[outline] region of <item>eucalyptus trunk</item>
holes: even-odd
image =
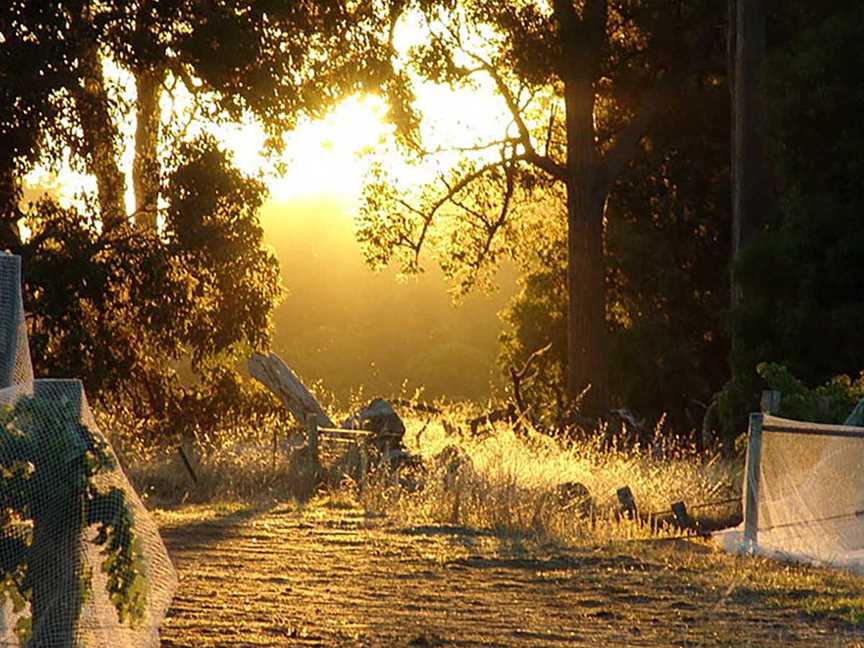
[[[118,132],[110,113],[110,104],[104,79],[97,43],[93,42],[84,52],[79,63],[84,84],[74,92],[75,105],[83,136],[81,144],[88,172],[96,178],[100,210],[104,228],[111,229],[126,222],[125,197],[125,178],[119,167]]]
[[[593,417],[603,416],[608,409],[609,395],[608,343],[605,316],[606,307],[605,274],[606,262],[603,247],[603,218],[606,192],[581,184],[568,188],[568,337],[568,391],[572,398],[585,392],[579,408],[583,414]]]
[[[604,217],[607,189],[603,165],[595,145],[594,111],[595,107],[594,80],[598,72],[596,59],[599,45],[605,35],[605,11],[594,9],[601,12],[594,25],[593,48],[582,50],[580,42],[575,43],[577,56],[565,83],[566,129],[567,133],[567,178],[568,260],[567,386],[570,398],[574,399],[584,393],[580,406],[581,413],[591,417],[602,417],[608,409],[609,393],[608,380],[609,376],[607,350],[604,230]]]
[[[764,0],[730,0],[729,14],[730,24],[729,37],[733,108],[732,133],[733,208],[732,253],[733,260],[737,261],[762,228],[771,207],[771,190],[770,173],[765,152],[765,118],[760,76],[766,50],[766,29],[767,11]],[[732,306],[737,306],[742,298],[741,287],[733,281]]]
[[[159,100],[165,74],[163,69],[157,68],[136,73],[136,87],[137,93],[136,114],[135,151],[132,173],[135,202],[134,220],[136,225],[155,230],[157,225],[157,212],[160,182],[160,166],[158,156],[158,141],[160,122]]]

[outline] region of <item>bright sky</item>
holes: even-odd
[[[413,186],[432,180],[437,166],[408,168],[389,144],[392,127],[383,122],[387,107],[379,97],[351,97],[336,107],[323,120],[302,122],[294,131],[284,134],[285,150],[282,160],[287,171],[280,175],[273,171],[274,165],[262,155],[265,136],[259,125],[253,122],[219,127],[214,133],[233,152],[237,166],[250,176],[262,173],[271,193],[271,201],[278,203],[324,196],[337,199],[353,212],[362,188],[365,174],[374,157],[385,164],[389,172]],[[417,104],[424,118],[420,134],[428,147],[464,146],[482,141],[500,138],[509,121],[502,101],[494,95],[491,83],[478,78],[479,88],[456,91],[431,85],[417,86]],[[72,171],[67,163],[56,176],[39,167],[26,178],[27,184],[53,188],[63,203],[71,203],[80,191],[95,192],[95,178]],[[127,209],[131,212],[133,208],[131,173],[135,124],[134,113],[126,116],[120,126],[125,141],[121,165],[127,175]],[[164,92],[161,104],[164,123],[179,122],[191,102],[178,91],[173,99]],[[134,83],[127,74],[107,61],[105,72],[108,78],[118,82],[117,87],[126,88],[128,102],[134,102]],[[416,35],[417,25],[406,24],[396,48],[405,50]],[[203,130],[213,132],[213,126],[194,121],[189,131],[190,136]],[[451,165],[458,155],[439,157],[438,164]]]

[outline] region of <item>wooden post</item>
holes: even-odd
[[[680,529],[698,531],[697,524],[689,514],[683,501],[679,501],[672,503],[671,508],[674,517],[675,523]]]
[[[335,428],[335,424],[326,414],[320,404],[297,376],[277,355],[272,353],[268,356],[255,353],[248,361],[248,368],[251,376],[260,382],[277,396],[283,404],[292,414],[300,425],[305,425],[305,415],[310,413],[317,414],[320,427]]]
[[[761,401],[761,412],[764,414],[776,414],[779,410],[779,405],[781,400],[782,394],[779,390],[766,390],[762,392]]]
[[[368,452],[365,441],[362,440],[358,445],[359,453],[359,470],[358,483],[362,491],[365,487],[366,481],[366,477],[368,470]]]
[[[758,537],[758,513],[759,491],[763,414],[754,412],[750,417],[748,436],[748,446],[746,458],[744,490],[744,539],[751,549],[757,545]]]
[[[199,479],[195,469],[193,466],[194,458],[194,446],[190,439],[184,438],[178,448],[178,452],[182,460],[184,466],[192,479],[194,483],[198,483]]]
[[[0,316],[0,370],[0,388],[5,388],[13,384],[17,347],[17,335],[19,323],[19,301],[21,281],[20,272],[20,257],[0,253],[0,295],[5,294],[4,311]]]
[[[621,509],[620,512],[629,519],[634,520],[638,519],[638,511],[633,494],[629,486],[625,485],[617,490],[617,495]]]
[[[817,398],[817,408],[818,416],[821,421],[830,421],[830,398],[826,396],[821,396]]]
[[[317,419],[317,415],[313,413],[308,413],[306,419],[308,448],[311,462],[316,470],[320,466],[319,443],[319,436]]]
[[[16,383],[28,382],[33,379],[32,367],[26,337],[26,331],[21,290],[21,260],[19,256],[6,254],[0,249],[0,388],[8,387]]]

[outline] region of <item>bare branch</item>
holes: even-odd
[[[492,242],[496,234],[505,223],[510,210],[510,205],[515,189],[515,177],[513,171],[513,163],[505,166],[506,187],[504,196],[497,220],[487,229],[487,237],[482,251],[477,260],[482,260],[490,251]]]
[[[499,93],[505,102],[516,126],[519,134],[518,141],[525,150],[524,159],[561,181],[567,181],[566,168],[549,157],[538,154],[533,144],[529,130],[522,115],[522,110],[503,78],[493,65],[475,53],[464,52],[478,63],[494,82]]]
[[[502,139],[473,145],[440,147],[419,152],[423,156],[432,156],[437,154],[454,152],[458,153],[471,152],[481,152],[493,148],[499,147],[503,145],[514,145],[522,142],[517,138],[511,137],[507,137]]]
[[[549,158],[550,149],[552,138],[556,113],[556,106],[553,102],[550,112],[545,144],[544,146],[545,156]]]
[[[509,205],[515,188],[515,178],[513,172],[513,168],[518,161],[526,161],[525,155],[512,155],[481,166],[461,178],[455,183],[450,183],[442,175],[439,179],[447,191],[425,211],[412,205],[403,199],[397,197],[396,202],[412,213],[418,216],[424,221],[417,240],[412,241],[406,238],[402,238],[408,248],[412,250],[414,258],[412,262],[415,266],[419,264],[419,256],[427,238],[433,222],[442,207],[449,203],[466,211],[481,220],[487,228],[493,230],[486,245],[484,255],[491,246],[491,239],[503,223],[509,209]],[[501,212],[498,219],[495,223],[490,224],[483,215],[456,198],[465,188],[492,170],[501,167],[506,167],[508,186]]]

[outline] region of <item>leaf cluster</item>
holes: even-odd
[[[165,213],[165,228],[159,233],[124,226],[106,232],[99,227],[95,218],[72,207],[66,209],[47,199],[30,206],[26,217],[33,236],[25,243],[26,281],[24,288],[25,309],[31,318],[31,343],[40,375],[78,375],[91,395],[109,392],[148,404],[151,412],[164,413],[166,396],[174,379],[167,363],[188,356],[201,372],[214,357],[228,357],[240,347],[266,347],[272,308],[281,292],[276,258],[262,247],[263,234],[256,214],[265,193],[261,184],[240,174],[213,140],[205,137],[182,148],[165,184],[173,198]]]
[[[861,3],[841,2],[826,5],[798,2],[776,5],[768,24],[769,55],[762,71],[762,87],[765,100],[768,153],[774,173],[776,209],[768,215],[767,225],[733,269],[744,294],[739,307],[731,314],[731,335],[736,341],[731,359],[737,383],[727,386],[728,431],[744,429],[743,414],[755,407],[761,385],[755,367],[764,362],[782,364],[807,384],[821,384],[838,374],[855,375],[864,364],[864,352],[857,323],[864,317],[864,302],[857,278],[864,272],[864,238],[859,217],[864,205],[860,185],[862,171],[860,151],[864,143],[864,129],[860,120],[864,97],[858,78],[864,59],[858,43],[864,20]]]
[[[864,371],[853,381],[848,375],[833,376],[828,382],[811,389],[793,375],[787,367],[777,363],[760,363],[757,367],[757,373],[771,390],[775,390],[781,393],[779,408],[776,414],[791,419],[807,421],[814,421],[839,424],[845,422],[853,408],[864,396]]]

